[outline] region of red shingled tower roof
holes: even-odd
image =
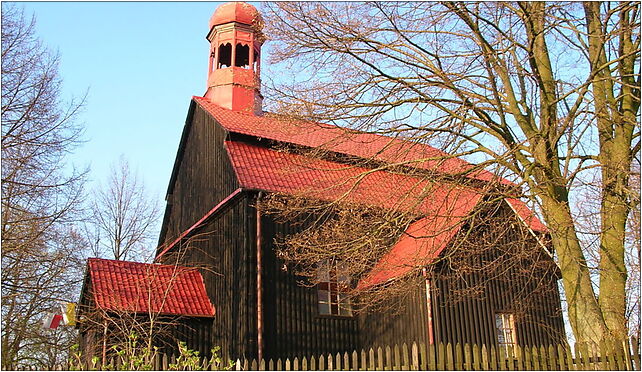
[[[207,295],[202,277],[198,269],[180,266],[151,264],[93,258],[89,258],[88,263],[89,290],[97,308],[107,311],[162,314],[201,317],[211,317],[215,316],[215,310]]]

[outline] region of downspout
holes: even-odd
[[[260,211],[258,207],[258,202],[262,195],[262,192],[259,192],[256,199],[257,205],[255,206],[256,212],[256,259],[257,265],[256,269],[257,293],[257,344],[258,358],[259,364],[263,357],[263,331],[262,286],[262,252],[261,215]]]
[[[434,336],[433,323],[432,308],[431,287],[430,278],[428,277],[426,268],[422,268],[422,273],[424,277],[426,294],[427,315],[428,337],[429,345],[434,345]]]

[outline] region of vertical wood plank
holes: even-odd
[[[414,371],[419,370],[419,356],[418,347],[417,345],[414,341],[411,348],[411,359],[412,365],[410,369]]]
[[[258,369],[258,364],[256,359],[252,359],[251,365],[251,369],[255,371]]]
[[[388,346],[387,345],[385,349],[386,355],[386,365],[385,369],[388,370],[392,370],[394,365],[394,363],[392,359],[392,355],[391,348]]]
[[[408,348],[406,343],[404,343],[403,342],[401,351],[402,351],[403,364],[402,369],[405,370],[409,370],[410,368],[409,355]]]
[[[470,346],[467,342],[465,345],[464,343],[464,365],[463,370],[472,370],[472,354]]]
[[[626,339],[621,342],[622,345],[626,368],[628,370],[633,370],[632,360],[630,352],[630,343],[628,339]]]
[[[266,364],[264,359],[262,358],[259,363],[259,365],[258,370],[261,371],[265,371],[265,364]]]
[[[580,350],[580,346],[578,342],[577,341],[574,345],[575,358],[575,364],[576,370],[585,370],[585,368]]]
[[[531,353],[532,359],[533,370],[537,370],[535,371],[541,370],[540,365],[540,356],[538,348],[535,346],[534,345],[531,349]]]
[[[449,370],[453,370],[455,365],[454,361],[453,348],[451,343],[450,342],[446,344],[446,369]]]
[[[522,349],[524,356],[524,370],[532,370],[532,359],[531,348],[525,345]]]
[[[273,371],[275,368],[273,359],[270,359],[268,363],[268,369],[271,371]]]
[[[308,361],[306,357],[303,357],[301,361],[301,370],[304,371],[308,371]]]
[[[334,370],[340,370],[342,369],[341,364],[341,357],[339,353],[338,352],[335,356],[334,366]]]
[[[320,355],[318,359],[318,370],[325,370],[326,368],[325,361],[325,357],[322,355]]]
[[[506,347],[506,355],[507,369],[510,371],[515,370],[515,356],[516,352],[513,347],[514,346],[510,345]]]
[[[300,370],[299,365],[299,361],[298,357],[295,357],[293,361],[293,365],[292,367],[294,371],[298,371]]]
[[[384,370],[384,362],[383,351],[381,347],[378,347],[377,350],[377,370],[381,371]]]
[[[489,370],[488,359],[488,351],[485,344],[481,346],[481,356],[482,366],[482,370]]]
[[[357,351],[355,349],[352,354],[352,370],[359,370],[359,366],[358,359]]]
[[[472,361],[472,365],[474,370],[481,370],[480,365],[481,357],[479,348],[477,344],[473,344],[472,349],[473,354]]]
[[[283,364],[281,358],[279,358],[278,360],[277,358],[276,369],[276,370],[281,371],[283,371]]]
[[[427,344],[428,354],[428,362],[429,370],[435,370],[436,368],[436,355],[435,344],[429,344],[428,346]]]
[[[361,352],[360,359],[361,369],[363,370],[367,370],[367,356],[365,350],[362,349]]]
[[[313,371],[317,370],[317,363],[316,358],[314,355],[310,357],[310,366],[309,370]]]
[[[515,357],[515,369],[518,370],[523,370],[525,369],[524,364],[524,357],[523,348],[519,345],[515,345],[514,349]]]
[[[566,363],[565,352],[565,350],[562,344],[558,344],[556,349],[557,353],[557,357],[559,365],[559,370],[564,371],[568,370],[568,367]]]
[[[350,370],[350,360],[349,355],[346,351],[343,356],[343,362],[344,370]]]
[[[572,353],[570,345],[566,345],[569,346],[565,348],[565,354],[567,363],[567,368],[569,371],[573,371],[577,369]]]
[[[497,351],[494,345],[491,345],[490,351],[489,352],[490,356],[490,360],[489,369],[492,370],[498,370],[501,368],[498,364]]]
[[[401,357],[399,348],[397,344],[395,344],[394,349],[394,362],[395,370],[401,370]]]
[[[374,351],[371,347],[369,350],[368,357],[368,370],[372,371],[375,370],[375,356]]]
[[[558,364],[556,351],[553,346],[553,345],[549,344],[548,349],[548,364],[550,369],[553,370],[557,370],[562,368]]]
[[[445,370],[445,350],[444,343],[440,342],[437,347],[437,368],[440,370]]]

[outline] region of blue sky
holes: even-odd
[[[208,20],[220,3],[212,2],[23,2],[18,5],[23,6],[27,17],[34,13],[37,19],[36,32],[44,44],[61,55],[60,73],[63,79],[63,97],[82,96],[87,90],[88,99],[80,119],[86,126],[86,142],[70,157],[76,165],[90,164],[91,169],[89,189],[108,176],[110,167],[123,154],[145,183],[151,197],[157,198],[162,205],[191,96],[205,94],[209,42],[204,38],[208,31]]]

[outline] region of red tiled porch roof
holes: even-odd
[[[467,198],[463,197],[458,198],[449,205],[441,205],[437,213],[431,216],[427,216],[411,223],[399,239],[388,252],[377,263],[367,276],[358,283],[357,289],[362,289],[384,283],[389,280],[401,277],[415,269],[424,267],[437,258],[455,236],[460,229],[462,220],[473,210],[481,198],[480,193]]]
[[[281,118],[268,114],[260,116],[225,109],[211,102],[205,98],[194,96],[193,100],[215,118],[220,125],[230,132],[237,133],[314,148],[321,148],[326,150],[366,159],[373,159],[390,163],[403,163],[409,166],[422,169],[433,170],[447,174],[455,174],[469,171],[468,177],[488,181],[497,180],[504,184],[510,185],[514,184],[483,169],[473,170],[474,166],[462,159],[451,156],[440,150],[428,145],[408,141],[403,139],[352,130],[326,124],[303,121],[298,121]]]
[[[207,295],[203,279],[198,269],[180,266],[152,264],[91,258],[88,261],[88,273],[90,282],[91,294],[97,307],[107,311],[163,314],[202,317],[214,317],[215,309]]]

